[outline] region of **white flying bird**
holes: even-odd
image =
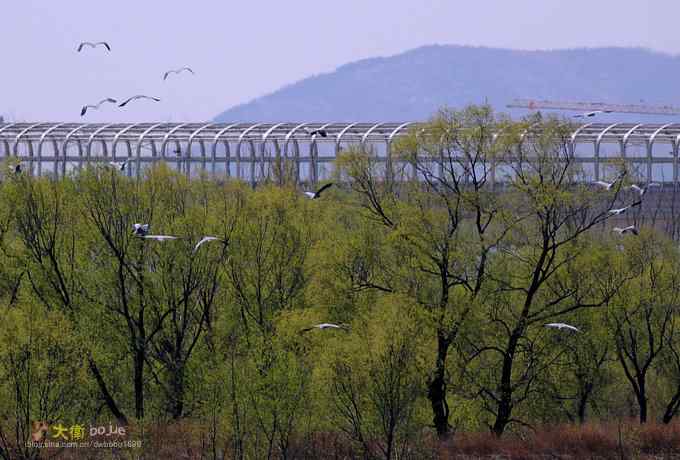
[[[104,103],[108,102],[109,103],[117,103],[116,99],[110,98],[105,98],[100,101],[96,104],[92,105],[86,105],[82,107],[81,112],[81,116],[84,116],[88,109],[88,108],[97,109]]]
[[[160,241],[175,240],[180,238],[176,236],[166,235],[142,235],[141,238],[157,240],[155,241]]]
[[[322,330],[327,329],[339,329],[348,330],[348,327],[346,325],[342,324],[324,323],[320,323],[322,324],[318,324],[311,327],[302,329],[301,332],[305,332],[310,331],[314,329],[318,329]]]
[[[615,209],[610,210],[609,213],[613,215],[620,215],[624,213],[634,205],[630,205],[623,208]]]
[[[639,193],[640,197],[642,197],[647,191],[649,187],[657,187],[662,185],[658,183],[650,183],[645,186],[640,187],[640,186],[634,184],[626,188],[634,190]]]
[[[126,159],[128,160],[118,162],[112,161],[108,163],[111,166],[121,171],[124,171],[130,159]]]
[[[196,244],[193,250],[193,253],[196,253],[200,246],[207,242],[212,241],[221,240],[219,241],[226,242],[222,239],[217,237],[211,236],[205,236]]]
[[[592,117],[599,114],[604,113],[610,113],[613,111],[609,110],[597,110],[589,112],[588,112],[581,114],[574,115],[575,118],[579,118]]]
[[[546,326],[544,327],[555,328],[556,328],[560,330],[563,329],[573,330],[574,331],[579,332],[581,331],[577,328],[573,326],[563,323],[549,323],[544,325]]]
[[[155,97],[143,95],[136,95],[134,96],[129,98],[119,105],[119,107],[123,107],[127,105],[130,102],[134,100],[141,99],[149,99],[159,103],[160,99]]]
[[[79,53],[83,48],[84,46],[88,46],[94,48],[101,45],[105,47],[108,51],[112,51],[108,43],[103,41],[101,42],[95,42],[97,43],[89,42],[81,42],[78,47],[77,50]]]
[[[623,175],[621,175],[618,177],[613,181],[611,183],[603,181],[595,181],[594,184],[605,188],[605,190],[609,190],[618,182],[623,178]]]
[[[147,235],[150,227],[149,224],[144,224],[136,223],[134,224],[133,225],[133,234],[137,236],[143,236]]]
[[[627,233],[631,233],[635,235],[639,235],[639,232],[637,228],[633,225],[623,228],[618,227],[614,227],[613,230],[614,231],[621,235]]]
[[[320,197],[322,192],[333,185],[333,183],[329,183],[323,186],[315,192],[313,192],[305,191],[304,194],[311,199],[316,199]]]
[[[178,69],[173,70],[169,70],[164,73],[163,80],[166,80],[170,73],[171,74],[178,74],[184,71],[188,71],[189,72],[193,75],[195,74],[193,70],[191,68],[187,67],[183,67]]]

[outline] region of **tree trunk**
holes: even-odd
[[[673,418],[677,413],[680,408],[680,388],[678,388],[673,396],[671,400],[666,407],[662,420],[663,423],[666,424],[670,423]]]
[[[645,424],[647,421],[647,400],[646,395],[645,382],[644,378],[639,378],[638,385],[638,391],[636,395],[639,407],[639,420],[640,424]]]
[[[169,402],[169,413],[173,419],[180,419],[183,415],[184,391],[184,363],[178,362],[171,371],[171,379],[170,386],[171,392],[168,396]]]
[[[120,410],[112,395],[111,395],[101,374],[92,357],[88,357],[89,367],[96,380],[105,403],[113,415],[118,421],[120,423],[124,425],[128,425],[128,421],[125,415]]]
[[[586,420],[587,405],[589,397],[592,391],[593,387],[593,383],[585,383],[583,390],[579,396],[578,407],[578,416],[579,424],[584,424]]]
[[[521,333],[516,330],[512,334],[508,343],[508,347],[503,359],[503,365],[500,385],[499,386],[499,397],[497,409],[496,419],[492,428],[493,433],[498,437],[501,437],[505,429],[510,422],[513,408],[512,399],[512,373],[514,361],[514,355]]]
[[[428,398],[430,401],[433,413],[433,423],[437,431],[438,436],[443,437],[448,436],[450,427],[448,422],[449,410],[446,400],[446,381],[445,379],[446,359],[450,342],[445,336],[443,331],[438,331],[438,344],[436,366],[432,377],[428,385]]]
[[[135,414],[137,419],[144,419],[144,399],[143,376],[145,353],[144,348],[137,347],[134,354],[134,380],[135,402]]]
[[[385,454],[386,456],[386,460],[392,460],[393,451],[394,435],[394,431],[392,427],[390,427],[389,432],[387,438],[387,442]]]

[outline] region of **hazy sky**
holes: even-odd
[[[109,105],[82,118],[87,121],[206,121],[225,109],[273,91],[286,84],[314,74],[328,72],[345,63],[367,57],[391,55],[426,44],[456,44],[528,49],[609,46],[641,46],[680,55],[680,1],[676,0],[480,0],[343,0],[339,1],[285,0],[193,0],[180,2],[172,0],[4,0],[0,36],[3,64],[0,74],[0,113],[20,121],[78,121],[81,106],[106,97],[123,98],[140,93],[161,97],[162,102],[138,101],[123,109]],[[75,52],[78,42],[108,40],[113,50],[111,54],[100,48]],[[185,65],[191,66],[197,75],[184,74],[162,81],[164,70]]]

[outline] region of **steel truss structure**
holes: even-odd
[[[112,123],[108,124],[60,123],[0,123],[0,158],[17,157],[31,174],[51,174],[58,177],[92,163],[131,160],[128,174],[140,175],[146,165],[162,160],[189,175],[201,171],[255,182],[269,176],[276,161],[284,159],[294,166],[294,174],[298,181],[315,183],[328,176],[332,162],[343,149],[352,144],[368,144],[373,147],[379,159],[391,165],[391,144],[418,123],[396,123]],[[678,152],[680,144],[680,123],[656,124],[617,123],[613,124],[590,123],[575,127],[568,142],[570,151],[595,180],[606,178],[608,164],[623,158],[637,166],[640,179],[671,183],[678,183]],[[326,137],[309,135],[309,131],[321,129],[327,133]]]

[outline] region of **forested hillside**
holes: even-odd
[[[528,51],[447,45],[422,47],[393,56],[372,58],[346,64],[329,73],[309,77],[246,103],[229,109],[216,117],[216,121],[232,122],[243,121],[276,122],[304,121],[356,122],[403,121],[422,121],[443,105],[457,107],[488,102],[498,110],[506,110],[505,106],[515,98],[602,102],[627,104],[680,105],[680,93],[674,77],[680,73],[680,58],[643,49],[625,48],[599,48],[541,51]],[[625,114],[600,115],[600,120],[651,122],[671,122],[677,117]],[[527,111],[512,108],[511,114],[521,115]]]

